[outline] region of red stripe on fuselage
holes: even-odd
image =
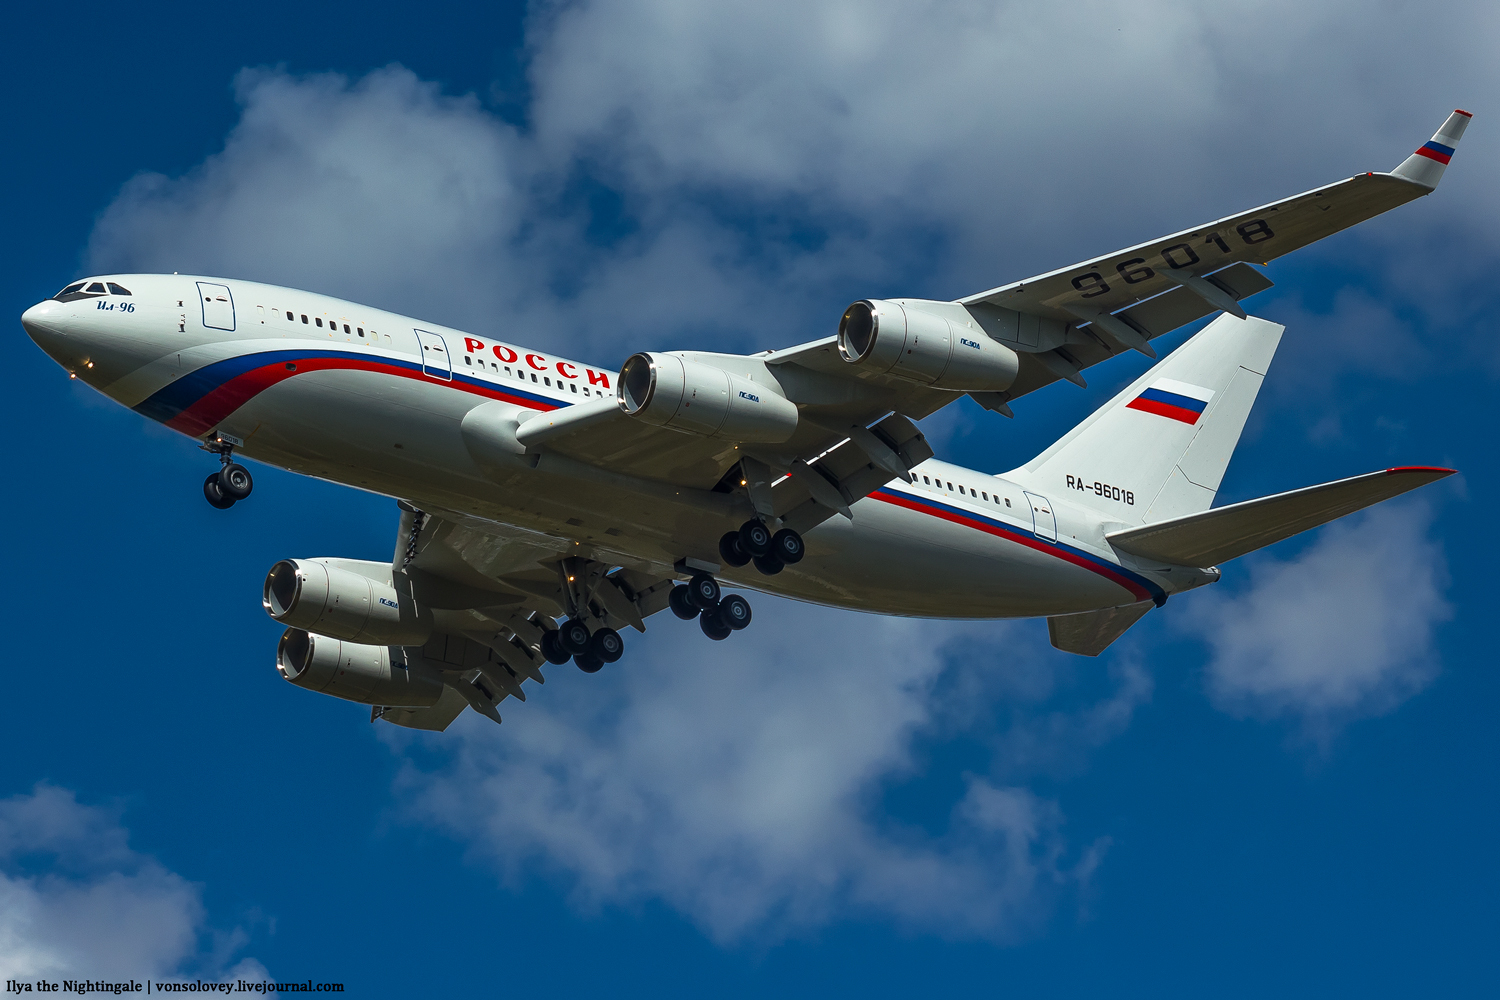
[[[1143,397],[1139,397],[1127,404],[1127,408],[1132,408],[1177,420],[1191,425],[1196,423],[1202,414],[1186,408]]]
[[[559,408],[561,403],[547,404],[515,396],[502,391],[459,381],[437,380],[408,368],[366,359],[334,357],[300,359],[289,364],[278,362],[244,372],[208,393],[168,422],[166,426],[194,437],[206,434],[232,413],[263,391],[291,377],[313,371],[342,370],[366,371],[425,382],[544,411]]]
[[[935,516],[959,525],[972,528],[1061,559],[1102,576],[1125,589],[1140,601],[1153,599],[1152,594],[1140,585],[1118,573],[1058,546],[1044,542],[984,521],[928,506],[897,493],[881,490],[869,495],[874,499],[930,516]]]

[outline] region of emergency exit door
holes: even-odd
[[[1038,537],[1054,543],[1057,539],[1056,519],[1050,502],[1046,498],[1026,491],[1023,495],[1027,498],[1032,510],[1034,532]]]
[[[227,286],[215,283],[197,282],[202,313],[202,324],[207,328],[233,332],[236,328],[234,307],[230,290]]]
[[[415,333],[419,344],[424,374],[443,380],[452,380],[452,370],[450,357],[444,339],[438,334],[417,329]]]

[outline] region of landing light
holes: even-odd
[[[94,362],[90,361],[86,363],[86,367],[92,369],[94,366]]]
[[[69,374],[69,378],[72,379],[76,379],[77,377],[76,373],[70,372]]]

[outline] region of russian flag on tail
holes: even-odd
[[[1139,410],[1192,425],[1196,424],[1205,411],[1214,394],[1213,390],[1167,378],[1159,378],[1128,404],[1127,408]]]
[[[1428,188],[1435,188],[1455,152],[1456,147],[1472,117],[1468,111],[1454,110],[1432,139],[1420,147],[1391,173],[1395,176],[1409,180]]]

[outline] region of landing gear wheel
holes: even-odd
[[[718,546],[721,557],[726,564],[735,567],[740,567],[750,563],[751,555],[743,550],[738,531],[731,531],[722,536]]]
[[[712,576],[706,573],[698,573],[693,575],[688,584],[689,599],[700,611],[713,611],[717,606],[721,595],[718,583]]]
[[[805,554],[805,549],[803,541],[799,533],[788,528],[783,528],[774,535],[771,545],[771,555],[780,560],[783,564],[790,565],[799,562]]]
[[[700,609],[693,603],[689,586],[678,584],[669,593],[669,607],[676,616],[683,620],[691,620],[699,614]]]
[[[543,634],[540,644],[542,654],[547,661],[554,665],[561,665],[567,663],[570,658],[570,654],[561,648],[558,639],[558,634],[554,631],[547,631]]]
[[[623,640],[614,629],[606,627],[594,632],[589,641],[589,648],[588,655],[599,660],[604,663],[612,663],[618,661],[623,654],[624,646]]]
[[[779,559],[774,556],[762,556],[754,558],[754,563],[757,569],[762,573],[766,575],[774,575],[780,573],[784,567],[784,563]]]
[[[574,661],[580,670],[589,673],[594,673],[599,671],[604,666],[604,661],[597,657],[589,654],[579,654],[574,657]]]
[[[752,614],[749,602],[743,597],[737,594],[731,594],[724,597],[721,601],[715,613],[718,619],[731,630],[741,630],[750,624]]]
[[[206,500],[214,507],[220,509],[227,509],[235,504],[235,499],[222,493],[219,483],[219,473],[213,473],[208,476],[204,483],[204,492]]]
[[[237,463],[230,462],[222,467],[217,476],[219,490],[221,494],[235,501],[246,499],[251,493],[253,488],[253,480],[248,470]]]
[[[764,522],[757,519],[746,522],[738,531],[740,546],[750,557],[762,557],[771,553],[772,539],[771,532]]]
[[[721,641],[728,638],[732,630],[722,619],[717,610],[711,611],[705,611],[699,618],[701,630],[709,638],[716,641]]]
[[[556,633],[558,647],[576,657],[588,652],[589,647],[590,633],[587,625],[582,621],[575,618],[565,622]]]

